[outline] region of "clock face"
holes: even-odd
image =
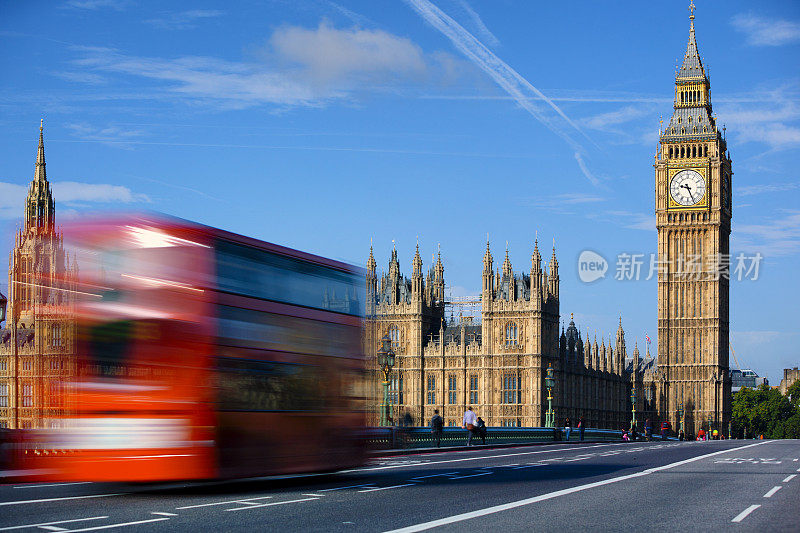
[[[670,186],[670,194],[673,200],[680,205],[685,206],[691,206],[696,204],[702,200],[705,194],[706,186],[705,181],[701,174],[693,170],[682,170],[673,177]]]

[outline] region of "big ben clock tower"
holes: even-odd
[[[676,74],[674,111],[666,129],[662,131],[655,163],[655,202],[659,257],[658,288],[658,366],[663,371],[662,396],[659,403],[659,417],[679,428],[678,411],[683,406],[686,433],[693,434],[702,427],[727,432],[731,408],[731,396],[728,371],[729,323],[729,294],[728,265],[732,210],[731,201],[731,161],[724,136],[719,132],[710,101],[710,82],[698,53],[694,25],[694,3],[690,7],[690,28],[688,44],[682,64]]]

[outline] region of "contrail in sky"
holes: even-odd
[[[570,126],[591,142],[591,140],[553,101],[497,56],[457,22],[428,0],[405,0],[423,19],[447,37],[453,44],[459,50],[488,75],[522,107],[551,130],[562,138],[577,152],[585,152],[583,146],[558,124],[554,121],[524,93],[527,89],[548,105]]]

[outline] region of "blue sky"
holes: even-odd
[[[614,281],[614,257],[621,252],[650,254],[655,251],[653,160],[660,118],[671,114],[675,66],[685,51],[689,22],[686,2],[513,2],[509,0],[275,1],[225,3],[76,0],[69,2],[0,2],[0,250],[6,258],[33,172],[39,119],[44,116],[47,166],[61,221],[97,209],[152,209],[362,265],[372,238],[379,266],[385,269],[394,238],[406,274],[417,238],[426,264],[441,242],[446,281],[455,295],[477,294],[487,233],[498,266],[507,244],[515,270],[528,270],[536,233],[548,259],[554,238],[560,263],[562,316],[573,312],[582,329],[608,336],[621,312],[630,343],[656,333],[656,281]],[[758,281],[731,282],[731,338],[740,362],[778,383],[782,368],[800,364],[800,335],[795,323],[800,292],[795,270],[800,254],[800,184],[796,161],[800,153],[800,3],[790,2],[699,1],[696,13],[698,47],[711,74],[713,108],[726,129],[735,171],[732,251],[761,252],[764,257]],[[585,285],[577,277],[577,257],[584,249],[596,250],[612,262],[607,278]],[[0,290],[7,294],[6,262],[2,260]]]

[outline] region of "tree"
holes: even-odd
[[[755,389],[743,388],[735,395],[732,405],[732,414],[733,422],[739,432],[746,436],[754,436],[763,435],[767,438],[794,438],[800,428],[800,411],[795,403],[790,401],[788,397],[781,394],[779,390],[771,388],[767,385],[763,385]],[[800,386],[795,389],[792,399],[800,402]],[[799,385],[795,383],[792,387]]]

